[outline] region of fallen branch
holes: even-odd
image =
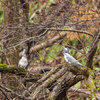
[[[16,97],[16,96],[22,99],[27,100],[29,100],[25,97],[23,97],[23,96],[16,93],[2,84],[0,82],[0,88],[5,90],[6,91],[11,93],[12,94]]]
[[[59,78],[66,73],[67,69],[67,67],[63,67],[61,70],[56,73],[54,74],[56,75],[53,75],[45,81],[39,86],[37,86],[35,85],[36,88],[34,92],[32,90],[33,94],[31,95],[31,99],[35,100],[37,96],[38,96],[42,89],[43,89],[53,84],[53,82],[57,80]]]
[[[68,33],[64,32],[62,33],[59,35],[58,35],[51,39],[45,42],[30,48],[30,53],[34,53],[33,52],[41,50],[45,47],[45,48],[48,47],[52,46],[57,40],[61,39],[67,35],[67,34]],[[83,33],[87,34],[91,36],[93,36],[93,35],[87,32],[82,31],[78,30],[71,30],[69,29],[69,31],[71,31]],[[47,28],[47,30],[51,29],[52,30],[57,30],[52,28]],[[67,29],[60,29],[58,30],[63,31]],[[67,31],[68,31],[68,30],[67,30]]]
[[[50,100],[61,100],[63,94],[65,93],[66,95],[66,91],[72,86],[78,82],[84,79],[82,75],[78,75],[80,76],[72,76],[74,77],[70,76],[66,76],[62,79],[60,80],[63,80],[58,83],[60,84],[58,84],[54,87],[52,92],[51,93]],[[67,77],[67,78],[66,79],[66,77]]]
[[[11,98],[7,92],[8,91],[3,90],[5,89],[0,88],[0,92],[1,90],[2,92],[5,96],[7,100],[11,100]]]
[[[19,68],[19,67],[13,65],[12,67],[12,65],[8,67],[6,64],[0,64],[0,72],[5,72],[17,74],[18,73],[22,73],[23,72],[24,73],[25,72],[26,74],[27,70],[22,67]]]
[[[90,90],[84,89],[80,89],[72,87],[67,91],[69,92],[73,92],[76,96],[76,94],[83,97],[86,97],[90,98]],[[99,100],[100,100],[100,96],[99,93],[96,93],[96,98]]]
[[[67,35],[68,34],[64,32],[62,33],[59,35],[58,35],[51,39],[45,42],[30,48],[30,53],[31,53],[41,50],[45,47],[45,48],[48,47],[52,46],[53,44],[53,43],[57,42],[57,40],[61,39]]]
[[[49,71],[53,68],[51,67],[46,67],[42,66],[40,67],[30,68],[27,70],[31,73],[43,73],[47,71]]]

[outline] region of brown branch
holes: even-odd
[[[49,72],[49,73],[37,81],[37,84],[34,85],[34,84],[28,88],[28,92],[29,90],[31,92],[35,87],[39,85],[39,83],[41,83],[47,79],[53,74],[59,70],[63,65],[56,65],[58,66],[53,66],[53,67]]]
[[[53,84],[54,81],[59,78],[66,73],[67,69],[66,67],[63,67],[61,70],[56,73],[54,74],[56,75],[53,75],[45,81],[39,86],[37,86],[34,92],[32,90],[33,94],[31,95],[31,99],[34,99],[32,100],[36,99],[37,95],[38,96],[42,89],[43,89]]]
[[[44,28],[46,29],[54,31],[67,31],[74,32],[83,33],[89,35],[93,37],[93,34],[90,33],[85,31],[72,29],[67,29],[55,28]]]
[[[42,67],[37,67],[28,69],[29,72],[36,73],[43,73],[47,71],[49,71],[53,68],[52,67],[48,67],[40,66]]]
[[[23,96],[16,93],[2,84],[0,82],[0,88],[6,90],[4,91],[9,92],[15,96],[17,96],[22,99],[27,100],[29,100],[25,97],[23,97]]]
[[[30,52],[31,53],[36,52],[34,51],[38,51],[44,48],[45,47],[49,47],[53,45],[53,42],[54,44],[57,40],[61,39],[67,35],[68,34],[64,32],[62,33],[59,35],[58,35],[51,39],[45,42],[40,44],[33,47],[31,47]]]
[[[49,47],[53,45],[57,40],[61,39],[67,35],[68,34],[64,32],[62,33],[61,34],[56,36],[50,40],[49,40],[46,42],[40,44],[33,47],[31,47],[30,52],[31,53],[36,52],[34,51],[38,51],[44,48],[45,47]],[[89,34],[87,35],[93,36],[93,35],[87,32],[78,30],[73,30],[67,29],[69,30],[65,29],[60,29],[50,28],[46,28],[48,30],[50,29],[53,30],[65,31],[63,30],[68,31],[70,31],[82,33]]]
[[[38,82],[42,82],[46,80],[48,78],[53,74],[56,72],[57,72],[57,70],[61,68],[63,65],[61,64],[62,65],[58,65],[53,68],[52,69],[47,75],[43,77],[39,80],[38,81]]]
[[[99,43],[100,37],[100,30],[97,32],[96,33],[91,44],[90,50],[88,51],[88,55],[86,61],[86,66],[87,66],[92,69],[93,69],[92,65],[93,61],[93,58],[96,52],[98,43]]]
[[[80,76],[72,76],[74,77],[70,76],[65,76],[59,84],[58,84],[54,87],[52,92],[51,93],[50,100],[61,100],[63,94],[66,93],[67,90],[72,86],[78,82],[84,79],[82,76],[83,75],[78,75]]]
[[[43,33],[37,36],[32,37],[28,38],[27,38],[19,43],[17,43],[17,44],[12,46],[2,50],[0,51],[3,52],[6,50],[11,49],[13,48],[15,51],[15,48],[23,43],[26,43],[24,42],[28,41],[32,39],[35,39],[40,37],[48,32],[48,30],[45,30]]]
[[[7,100],[11,100],[11,97],[9,95],[4,89],[0,88],[0,89],[7,99]]]
[[[90,91],[86,89],[80,89],[72,87],[67,91],[69,92],[73,92],[76,96],[76,94],[83,97],[87,97],[90,98]],[[96,98],[99,100],[100,100],[100,96],[99,93],[96,93]]]

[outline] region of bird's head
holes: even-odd
[[[24,48],[22,55],[22,57],[26,57],[25,49]]]
[[[69,48],[67,48],[63,46],[63,52],[66,53],[70,54]]]

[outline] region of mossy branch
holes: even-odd
[[[96,95],[96,90],[95,83],[93,79],[95,75],[93,71],[91,70],[89,70],[89,74],[88,81],[90,88],[91,92],[90,96],[92,100],[97,100]]]
[[[96,91],[95,83],[93,79],[94,79],[95,75],[94,71],[87,67],[83,67],[77,66],[77,68],[81,73],[81,74],[85,76],[85,77],[88,81],[90,88],[91,92],[91,96],[90,96],[92,100],[97,100],[96,97],[95,93]]]
[[[12,73],[17,74],[15,73],[27,72],[27,70],[22,67],[19,67],[18,69],[18,67],[14,65],[10,67],[6,67],[8,66],[5,64],[0,64],[0,72],[5,72]]]
[[[34,100],[35,100],[37,96],[38,96],[42,89],[43,89],[52,85],[55,81],[56,80],[66,73],[67,69],[67,67],[64,68],[63,66],[63,68],[53,75],[50,76],[52,77],[50,77],[45,81],[42,83],[42,85],[37,86],[34,92],[32,90],[33,94],[32,92],[31,99]]]

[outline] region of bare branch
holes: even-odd
[[[54,87],[52,92],[51,93],[50,99],[53,100],[61,100],[62,95],[61,97],[61,95],[65,93],[63,92],[67,93],[65,92],[72,86],[78,82],[84,79],[81,75],[79,76],[72,76],[74,77],[69,76],[65,76],[59,84],[58,84]],[[66,79],[66,77],[67,77],[67,78]],[[68,77],[69,77],[69,78],[68,79]],[[60,91],[59,92],[59,90],[60,90]]]
[[[96,52],[98,43],[99,43],[100,39],[100,29],[95,35],[93,41],[92,40],[91,46],[88,52],[89,53],[86,60],[86,64],[89,68],[93,69],[92,65],[93,61],[93,58]]]
[[[76,95],[83,96],[81,97],[86,97],[90,98],[90,91],[86,89],[80,89],[73,87],[71,87],[68,91],[68,92],[72,92]],[[99,93],[96,93],[96,98],[99,100],[100,100],[100,96]]]
[[[16,93],[2,84],[0,82],[0,88],[4,89],[5,91],[9,92],[15,96],[17,96],[22,99],[27,100],[29,100],[25,97],[23,97],[23,96]]]
[[[44,28],[46,29],[56,31],[65,31],[76,32],[85,34],[89,35],[93,37],[93,34],[90,33],[85,31],[72,29],[66,29],[54,28]]]
[[[59,78],[66,73],[67,69],[68,68],[63,67],[63,68],[54,75],[53,75],[45,81],[42,83],[43,84],[37,87],[36,88],[34,92],[31,96],[31,100],[32,98],[34,100],[39,94],[42,89],[47,87],[53,83],[57,78]]]

